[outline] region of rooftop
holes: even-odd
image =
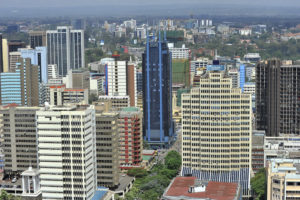
[[[238,192],[238,184],[236,183],[232,183],[218,182],[210,181],[202,187],[207,187],[203,190],[197,190],[201,192],[189,192],[190,187],[195,185],[197,181],[196,177],[176,177],[171,183],[164,195],[165,198],[171,197],[174,199],[173,197],[178,197],[178,199],[203,199],[210,200],[208,199],[219,200],[229,200],[238,199],[237,195],[239,195]]]

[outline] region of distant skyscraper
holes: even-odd
[[[60,76],[66,76],[67,72],[71,69],[77,69],[85,67],[84,54],[84,30],[72,30],[72,28],[68,26],[60,26],[55,30],[49,30],[45,33],[47,33],[47,46],[48,60],[48,64],[57,64],[58,70]]]
[[[57,107],[46,107],[36,113],[38,149],[38,156],[39,168],[41,175],[40,180],[43,199],[72,199],[91,200],[94,195],[97,185],[96,138],[95,115],[94,106],[85,105],[83,106]]]
[[[26,46],[27,45],[23,42],[19,40],[11,40],[13,41],[9,41],[8,44],[8,51],[10,52],[14,52],[18,51],[19,48],[25,48]]]
[[[256,130],[266,130],[266,136],[279,136],[279,134],[293,134],[300,135],[300,112],[299,108],[300,102],[300,80],[300,65],[284,65],[278,60],[269,60],[267,61],[262,61],[256,65]]]
[[[72,22],[72,28],[75,30],[84,30],[86,26],[85,20],[83,19],[73,19]]]
[[[47,48],[45,47],[37,47],[34,49],[20,49],[22,59],[23,58],[30,58],[31,60],[31,64],[36,65],[37,65],[41,68],[39,70],[40,72],[40,81],[44,83],[47,83],[48,81],[48,73],[47,54]]]
[[[2,39],[2,47],[3,63],[3,72],[8,72],[9,70],[9,59],[8,44],[7,39]]]
[[[29,37],[30,47],[33,49],[37,47],[46,46],[46,32],[44,31],[30,31],[29,33]]]
[[[162,40],[155,41],[154,36],[149,42],[150,38],[148,36],[146,50],[143,56],[143,97],[144,129],[143,133],[145,138],[150,144],[159,146],[160,145],[168,144],[170,142],[170,138],[173,134],[172,105],[172,71],[171,54],[168,49],[166,41],[160,41]]]
[[[2,38],[2,34],[0,34],[0,73],[4,72],[3,59],[3,50],[2,47],[3,49]]]
[[[9,55],[9,72],[15,72],[16,68],[16,64],[17,64],[21,56],[21,53],[19,52],[10,52]]]

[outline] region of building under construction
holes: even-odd
[[[186,87],[189,87],[190,85],[190,63],[188,59],[173,59],[172,62],[172,84],[182,84]]]

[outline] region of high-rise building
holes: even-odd
[[[127,69],[127,65],[126,61],[108,61],[106,64],[105,70],[106,82],[105,84],[106,88],[106,95],[113,96],[123,96],[127,95],[127,75],[126,73]]]
[[[141,71],[137,71],[136,74],[136,83],[137,87],[136,85],[137,91],[137,93],[142,92],[143,88],[143,79],[142,72]]]
[[[23,48],[27,47],[26,46],[25,42],[23,42],[20,40],[12,40],[8,42],[8,52],[15,52],[19,50],[17,49]]]
[[[0,73],[4,72],[3,59],[3,44],[2,39],[2,35],[0,32]]]
[[[119,116],[118,112],[113,112],[109,111],[111,104],[109,106],[110,101],[103,103],[99,103],[95,102],[94,104],[96,113],[96,141],[97,163],[97,186],[103,186],[113,188],[118,186],[119,182],[119,174],[120,170],[119,165],[119,143],[118,120],[118,116]]]
[[[96,140],[95,113],[94,106],[83,105],[81,106],[59,107],[46,107],[37,112],[37,123],[38,155],[41,188],[43,199],[76,199],[91,200],[95,192],[97,184]]]
[[[72,30],[72,28],[68,26],[60,26],[55,30],[49,30],[46,32],[47,36],[47,44],[48,64],[57,64],[58,70],[60,76],[66,76],[66,75],[70,69],[77,69],[85,67],[84,52],[84,30]]]
[[[144,54],[143,55],[143,104],[144,124],[143,131],[145,139],[149,144],[154,145],[161,145],[168,144],[173,134],[172,105],[172,69],[171,54],[168,49],[167,43],[159,38],[157,42],[153,36],[150,42],[150,37],[148,37],[147,42],[147,46]]]
[[[138,166],[141,164],[142,160],[143,141],[142,124],[142,114],[139,108],[133,107],[124,108],[120,111],[118,123],[119,125],[119,149],[120,167],[126,169],[129,167]]]
[[[37,47],[42,47],[40,46],[46,47],[46,32],[44,31],[30,31],[29,34],[29,38],[30,46],[33,50],[34,49]]]
[[[39,67],[36,65],[32,65],[30,58],[25,58],[27,59],[20,58],[16,68],[15,72],[0,73],[1,89],[1,102],[3,106],[8,104],[15,103],[19,105],[38,106],[44,102],[41,102],[40,89],[40,84]]]
[[[37,47],[34,49],[19,49],[22,58],[30,58],[31,60],[31,64],[36,65],[37,65],[41,68],[39,69],[40,75],[40,81],[44,83],[47,83],[48,81],[48,73],[47,54],[47,48],[43,46],[41,47]]]
[[[292,134],[300,135],[300,112],[298,108],[300,104],[299,82],[300,76],[300,65],[282,65],[279,60],[270,60],[268,61],[263,61],[257,64],[256,69],[256,128],[259,130],[266,130],[266,136],[278,136],[282,133],[287,135]]]
[[[7,39],[2,39],[2,47],[3,63],[3,72],[8,72],[9,70],[9,59],[8,44]]]
[[[14,174],[19,173],[25,170],[30,166],[37,168],[37,162],[36,129],[36,111],[40,109],[37,107],[18,107],[14,104],[10,104],[2,108],[0,111],[2,118],[1,122],[3,126],[2,125],[3,136],[4,138],[3,147],[5,158],[5,174]]]
[[[136,74],[136,69],[135,65],[131,64],[128,64],[127,69],[127,76],[126,74],[127,82],[127,94],[130,98],[130,105],[131,107],[135,107],[137,103],[137,91]]]
[[[243,92],[244,92],[245,78],[246,77],[245,74],[246,73],[245,70],[245,65],[243,64],[241,65],[240,65],[239,69],[240,83],[240,87],[242,91]]]
[[[190,92],[182,94],[182,102],[181,106],[182,114],[182,163],[183,167],[192,170],[197,170],[204,173],[213,174],[219,177],[218,181],[223,180],[222,176],[231,176],[232,173],[240,174],[238,182],[243,182],[242,186],[244,196],[248,195],[249,189],[249,170],[251,167],[251,141],[252,137],[251,102],[251,95],[242,93],[240,88],[233,88],[232,79],[226,75],[225,71],[211,71],[201,77],[199,87],[192,88]],[[203,179],[208,178],[203,175]]]

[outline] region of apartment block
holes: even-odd
[[[37,107],[19,107],[15,104],[11,104],[3,107],[0,111],[1,120],[0,121],[2,123],[1,127],[4,140],[3,144],[3,148],[5,157],[5,174],[11,174],[20,173],[23,171],[27,170],[30,165],[34,168],[37,168],[37,159],[36,122],[36,112],[40,109]]]
[[[80,105],[82,106],[54,107],[47,106],[37,112],[37,123],[38,155],[41,189],[43,199],[71,199],[78,199],[89,200],[93,198],[97,186],[96,140],[95,111],[93,105]]]
[[[124,108],[120,111],[118,123],[119,123],[119,145],[120,165],[121,169],[126,169],[133,166],[139,166],[142,161],[143,140],[142,125],[142,114],[139,108],[133,107]]]

